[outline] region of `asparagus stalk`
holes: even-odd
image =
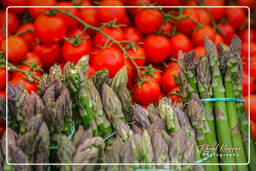
[[[228,47],[224,45],[221,45],[220,48],[221,53],[220,54],[220,58],[227,58],[226,62],[224,64],[220,64],[223,66],[224,83],[226,92],[225,91],[226,98],[235,98],[234,93],[233,86],[235,83],[234,81],[238,68],[239,70],[238,66],[240,61],[232,54],[235,53],[239,53],[241,49],[241,43],[239,39],[235,37],[232,41],[232,45],[230,46],[235,46],[236,50],[235,48],[234,50],[239,52],[234,52],[230,51]],[[240,148],[239,150],[235,151],[237,157],[235,158],[237,163],[247,163],[246,155],[244,151],[242,136],[240,132],[238,121],[238,116],[235,102],[228,102],[226,103],[227,107],[228,117],[229,123],[231,130],[232,141],[234,146]],[[247,166],[239,166],[238,164],[237,169],[240,170],[248,170]]]
[[[205,37],[205,52],[210,64],[210,66],[212,77],[212,82],[211,84],[213,92],[213,97],[216,98],[225,98],[225,89],[223,85],[222,76],[220,70],[220,65],[217,51],[215,46],[211,40],[209,38]],[[217,101],[219,102],[214,102],[215,113],[216,119],[216,125],[217,129],[218,141],[220,146],[226,145],[230,147],[233,146],[230,127],[228,122],[227,113],[226,103],[221,101]],[[220,162],[225,163],[235,163],[235,159],[233,157],[227,156],[226,156],[224,151],[219,152],[223,155]],[[226,171],[231,170],[235,170],[236,166],[228,165],[222,165],[222,170]]]

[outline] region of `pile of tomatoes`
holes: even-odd
[[[96,2],[88,0],[63,1],[51,0],[1,0],[3,8],[0,12],[0,46],[2,59],[8,53],[8,60],[11,65],[7,74],[4,60],[0,59],[0,96],[5,98],[6,76],[12,84],[17,85],[22,81],[23,85],[28,92],[38,92],[38,81],[43,73],[48,71],[51,66],[57,63],[63,66],[70,61],[75,63],[84,55],[90,55],[89,77],[99,70],[106,68],[112,78],[122,66],[127,66],[129,80],[127,86],[131,90],[134,101],[146,107],[150,103],[156,102],[162,97],[167,95],[175,101],[183,101],[175,94],[180,90],[177,82],[178,72],[177,58],[179,49],[185,52],[195,49],[196,57],[204,56],[203,38],[206,34],[217,45],[221,43],[228,44],[234,35],[238,35],[242,41],[242,50],[241,55],[245,64],[243,87],[244,95],[248,95],[249,86],[251,91],[251,103],[256,100],[255,90],[256,68],[256,60],[248,60],[248,42],[250,41],[250,58],[256,57],[256,25],[251,20],[251,29],[248,29],[248,8],[242,8],[182,8],[164,8],[160,10],[157,5],[166,6],[197,6],[201,5],[214,6],[247,6],[253,11],[255,0],[238,0],[238,4],[229,4],[223,0],[206,0],[200,1],[190,0],[100,0]],[[9,6],[91,6],[90,8],[56,8],[73,16],[73,17],[45,8],[8,8],[8,21],[6,21],[6,9]],[[93,8],[97,6],[133,6],[156,5],[157,8],[121,8]],[[255,134],[256,111],[255,105],[251,105],[251,117]],[[248,62],[250,62],[251,81],[248,85]],[[112,41],[93,28],[96,28],[115,41]],[[6,22],[8,26],[8,37],[6,37],[5,28]],[[93,27],[87,27],[81,22],[85,22]],[[119,44],[125,49],[126,53],[121,49]],[[8,38],[8,49],[5,48]],[[250,39],[247,37],[250,32]]]

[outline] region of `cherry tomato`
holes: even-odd
[[[30,71],[28,72],[33,73],[34,76],[39,77],[42,75],[40,71],[35,69],[32,69],[29,65],[25,64],[26,65],[22,65],[17,68],[24,71]],[[26,80],[26,77],[23,73],[16,71],[12,73],[12,79],[21,78],[25,80]],[[29,78],[30,81],[37,81],[33,78]]]
[[[255,79],[256,79],[256,60],[252,60],[254,59],[250,60],[250,76]],[[244,68],[244,72],[248,74],[248,61],[249,60],[245,59],[245,64],[243,68]]]
[[[160,5],[169,6],[180,6],[181,5],[181,1],[179,0],[157,0],[157,1]]]
[[[243,6],[247,6],[252,9],[255,4],[255,0],[238,0],[238,5]]]
[[[36,92],[38,91],[36,85],[31,82],[30,82],[26,80],[21,77],[16,77],[16,78],[11,80],[10,82],[15,86],[19,86],[21,83],[24,88],[25,89],[29,92],[27,93]]]
[[[81,8],[80,11],[81,19],[87,23],[93,26],[98,26],[99,24],[98,17],[97,19],[97,14],[98,10],[97,9],[92,7],[93,8]],[[84,0],[81,4],[80,6],[92,6],[91,2],[88,0]]]
[[[162,24],[160,28],[160,34],[165,36],[170,37],[172,35],[173,29],[173,25],[169,22],[166,22],[162,23]]]
[[[211,19],[209,14],[206,9],[201,9],[200,8],[196,9],[196,10],[198,17],[198,21],[202,24],[210,25],[211,23]]]
[[[255,143],[256,141],[256,123],[252,120],[251,119],[252,129],[252,133],[253,135]]]
[[[146,81],[141,84],[140,86],[138,85],[136,85],[133,92],[133,96],[136,102],[137,102],[143,105],[147,105],[151,103],[157,102],[159,100],[161,93],[160,87],[158,83],[154,80],[149,80],[151,81]]]
[[[143,33],[152,33],[156,31],[160,28],[163,17],[161,13],[156,9],[143,9],[136,12],[134,20],[135,20],[135,24],[138,29]]]
[[[0,97],[3,97],[1,98],[6,99],[6,91],[0,91]]]
[[[78,9],[73,7],[75,6],[70,2],[63,1],[61,2],[60,2],[56,5],[59,6],[71,6],[74,8],[57,8],[60,10],[64,12],[67,12],[77,17],[80,17],[80,14]],[[78,22],[78,21],[70,17],[63,14],[58,13],[56,16],[60,17],[67,23],[69,28],[71,28],[75,26]]]
[[[119,24],[123,23],[123,19],[125,18],[126,13],[125,8],[105,8],[103,7],[98,9],[98,14],[97,16],[100,22],[105,23],[112,21],[115,19],[117,23],[118,24]],[[100,4],[100,6],[123,6],[123,3],[121,1],[117,0],[103,0]]]
[[[171,47],[169,42],[167,38],[163,36],[154,35],[150,35],[146,37],[144,41],[144,49],[146,53],[146,59],[151,62],[156,63],[163,61],[168,55],[170,51],[170,47]]]
[[[36,18],[35,23],[35,32],[37,36],[43,43],[47,44],[51,44],[56,43],[62,40],[66,34],[67,30],[67,25],[65,21],[61,18],[56,16],[48,16],[44,14],[43,14]]]
[[[74,63],[75,63],[84,55],[88,55],[92,52],[92,48],[91,41],[90,37],[85,32],[79,39],[78,37],[82,34],[82,30],[75,30],[74,32],[70,33],[69,38],[69,39],[78,39],[78,40],[73,42],[73,43],[66,41],[65,41],[62,49],[62,53],[65,62],[70,61]],[[81,41],[84,37],[85,39]],[[77,37],[75,38],[74,36],[76,36]]]
[[[25,40],[29,48],[33,46],[35,44],[36,38],[34,31],[34,25],[33,23],[29,23],[24,25],[23,25],[18,28],[16,34],[19,33],[21,33],[29,30],[33,32],[31,32],[25,33],[19,36],[21,37]]]
[[[141,32],[139,31],[134,27],[127,27],[123,28],[123,30],[124,40],[129,41],[136,43],[142,42],[143,38]]]
[[[171,69],[178,70],[178,63],[176,62],[170,62],[166,65],[168,65],[168,68],[166,69]]]
[[[113,78],[118,71],[124,66],[124,61],[125,63],[124,57],[121,51],[116,48],[112,47],[108,47],[100,50],[95,54],[91,60],[91,66],[97,71],[103,69],[108,69],[110,77]]]
[[[243,41],[242,43],[241,56],[242,57],[248,57],[249,48],[248,50],[249,46],[249,45],[247,41]],[[250,43],[250,56],[252,57],[256,57],[256,43],[252,41]]]
[[[16,36],[9,36],[8,39],[8,61],[16,63],[21,62],[25,57],[28,51],[28,47],[24,39],[20,37]],[[6,52],[6,44],[7,38],[1,42],[1,48],[5,55],[7,56]]]
[[[249,39],[249,29],[245,29],[239,33],[239,38],[243,41],[248,41]],[[250,39],[251,41],[255,41],[256,39],[256,32],[251,29],[250,30]]]
[[[176,80],[176,79],[178,76],[178,70],[176,69],[169,69],[165,71],[162,77],[161,82],[161,86],[163,90],[167,93],[168,93],[174,88],[178,86]]]
[[[225,43],[230,44],[231,41],[235,34],[235,31],[233,27],[228,23],[224,24],[219,24],[218,27],[219,27],[221,31],[221,35],[222,35],[225,42]]]
[[[175,87],[177,88],[173,88],[168,94],[171,96],[169,96],[172,100],[172,102],[176,102],[181,103],[182,102],[182,98],[181,97],[176,95],[171,95],[173,94],[177,94],[177,92],[181,90],[180,89],[179,87]]]
[[[152,4],[152,0],[134,0],[130,1],[132,0],[127,0],[127,2],[123,2],[126,4],[130,6],[143,6]]]
[[[199,47],[193,49],[191,49],[195,51],[195,57],[197,58],[205,56],[205,50],[203,46],[199,46]]]
[[[191,34],[196,27],[198,25],[191,19],[186,18],[178,20],[177,25],[177,30],[180,32],[187,34]],[[188,16],[193,19],[198,20],[198,16],[196,10],[197,9],[188,8],[183,11],[183,16]]]
[[[143,78],[152,79],[156,81],[160,84],[161,80],[161,72],[156,68],[153,67],[149,69],[144,70],[146,69],[141,69],[141,75]]]
[[[28,1],[26,0],[2,0],[2,2],[1,2],[4,7],[13,6],[26,6],[28,5]],[[7,10],[16,14],[24,12],[26,9],[27,8],[10,8]]]
[[[198,46],[203,46],[204,44],[204,37],[207,36],[210,40],[214,41],[216,36],[215,34],[215,30],[211,27],[207,25],[206,25],[201,28],[193,32],[192,37],[193,46],[197,47]]]
[[[6,79],[7,70],[6,72],[6,67],[1,67],[0,70],[0,90],[2,90],[6,88],[6,81],[7,77]]]
[[[217,47],[219,44],[223,44],[224,42],[224,41],[221,35],[217,33],[216,32],[215,41],[214,39],[214,43]]]
[[[143,66],[145,62],[145,57],[146,59],[145,54],[145,52],[143,48],[141,46],[137,45],[132,49],[128,49],[127,52],[129,55],[129,56],[134,58],[134,62],[139,66]],[[136,57],[140,57],[141,58],[136,58]],[[133,63],[132,66],[134,66]]]
[[[256,121],[256,105],[255,107],[256,101],[256,96],[255,94],[251,94],[250,97],[250,119],[254,121],[255,123]],[[245,106],[247,111],[249,112],[249,96],[245,96],[244,98],[245,100]]]
[[[255,85],[254,80],[250,77],[248,77],[248,76],[245,72],[243,76],[243,80],[242,84],[243,82],[242,86],[243,90],[243,95],[245,96],[249,94],[247,93],[251,94],[253,93],[255,88],[256,88]],[[250,79],[250,83],[249,85],[249,80],[247,79]],[[250,93],[249,90],[249,86],[250,88]]]
[[[123,32],[121,28],[114,28],[108,27],[104,27],[103,29],[102,27],[102,32],[103,32],[109,36],[113,39],[117,41],[119,41],[124,40],[124,36]],[[96,33],[95,37],[94,35],[94,46],[97,47],[99,46],[104,47],[106,44],[108,40],[106,37],[99,33]],[[106,45],[108,45],[113,42],[110,42]],[[115,45],[114,45],[115,47],[117,46]]]
[[[60,56],[61,50],[59,45],[57,44],[50,45],[46,45],[38,44],[33,48],[33,52],[39,56],[42,62],[42,66],[45,67],[49,67],[53,65],[58,62]]]
[[[87,77],[89,78],[96,72],[94,68],[90,65],[89,64],[88,75]]]
[[[241,8],[227,8],[225,9],[227,20],[233,27],[234,29],[238,29],[245,23],[246,17],[245,11]]]
[[[219,20],[225,17],[225,9],[223,8],[209,8],[210,13],[214,20],[218,21]],[[224,5],[224,1],[222,0],[204,0],[206,6],[222,6]]]
[[[177,34],[173,37],[169,39],[170,45],[170,57],[174,58],[178,58],[178,51],[181,50],[183,52],[187,52],[191,50],[192,46],[192,44],[190,40],[186,35],[180,33],[178,34]]]
[[[36,65],[42,67],[42,62],[39,56],[36,54],[32,52],[28,52],[26,55],[26,57],[24,61],[26,64],[31,64]]]
[[[27,0],[29,1],[28,4],[30,6],[55,6],[57,4],[56,0]],[[34,18],[39,15],[46,11],[50,10],[50,8],[28,8],[29,14]]]
[[[16,30],[18,27],[19,23],[18,18],[14,13],[10,12],[8,12],[8,22],[7,20],[8,28],[8,32],[12,34],[14,34]],[[6,23],[6,12],[4,10],[0,10],[0,23],[1,27],[5,27]]]

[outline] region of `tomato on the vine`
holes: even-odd
[[[246,16],[245,11],[241,8],[227,8],[225,9],[227,20],[233,27],[234,29],[238,29],[244,24],[246,20]]]
[[[256,32],[253,30],[251,28],[249,32],[249,30],[249,29],[245,29],[239,33],[239,38],[243,41],[248,41],[249,39],[249,33],[250,33],[250,39],[251,41],[255,41],[256,39]]]
[[[216,36],[215,31],[213,28],[207,25],[206,25],[201,28],[193,32],[192,37],[193,46],[195,47],[199,46],[203,46],[204,44],[204,37],[207,36],[210,40],[214,41]]]
[[[27,0],[29,1],[28,4],[30,6],[55,6],[57,4],[56,0]],[[46,11],[51,9],[49,8],[28,8],[28,9],[30,16],[32,16],[34,18]]]
[[[238,2],[238,5],[243,6],[247,6],[252,9],[256,2],[255,0],[238,0],[237,4]]]
[[[159,32],[161,33],[159,34],[169,37],[172,35],[173,31],[173,25],[169,22],[165,22],[161,24]]]
[[[141,73],[142,77],[148,79],[152,79],[156,81],[160,84],[161,80],[161,71],[156,68],[153,67],[149,69],[141,69]]]
[[[80,15],[82,20],[87,23],[93,26],[98,26],[99,24],[98,17],[97,19],[97,14],[98,10],[97,9],[92,7],[93,8],[81,8],[80,11]],[[92,6],[91,2],[89,0],[85,0],[79,5],[82,6]]]
[[[242,87],[243,95],[245,96],[249,94],[247,93],[251,94],[253,93],[255,88],[256,88],[256,86],[253,79],[250,77],[245,73],[243,75]],[[250,78],[250,82],[249,84],[249,80]],[[250,91],[249,93],[249,89],[250,87]]]
[[[141,9],[135,13],[135,17],[134,19],[136,27],[143,33],[147,33],[146,34],[155,32],[160,28],[163,18],[162,14],[156,9]]]
[[[256,60],[252,59],[250,61],[250,76],[255,79],[256,79]],[[248,63],[249,62],[248,59],[245,59],[244,63],[245,62],[243,69],[244,67],[244,72],[248,74],[249,73],[248,70],[248,66],[249,68]]]
[[[180,33],[178,34],[177,34],[173,37],[169,39],[170,45],[170,57],[174,58],[178,58],[178,51],[180,50],[185,53],[186,52],[190,51],[192,47],[192,44],[190,40],[186,35]]]
[[[118,27],[117,28],[113,28],[109,27],[105,26],[107,27],[104,27],[100,30],[109,36],[113,39],[117,41],[121,41],[124,40],[124,35],[122,29]],[[97,47],[99,46],[104,47],[107,45],[111,44],[113,42],[108,42],[108,39],[100,33],[98,32],[97,32],[94,37],[94,46]],[[116,45],[113,46],[116,47]]]
[[[28,0],[2,0],[2,2],[1,2],[4,7],[13,6],[27,6],[28,4]],[[16,14],[18,14],[23,12],[27,9],[25,8],[9,8],[8,11],[10,11]]]
[[[42,62],[39,56],[36,54],[32,52],[28,52],[26,55],[26,57],[24,61],[26,64],[30,64],[37,65],[37,66],[42,67]]]
[[[39,77],[42,75],[40,71],[35,69],[33,69],[27,64],[23,65],[22,65],[18,67],[18,69],[23,71],[27,71],[32,74],[34,75],[32,76]],[[13,73],[12,71],[12,79],[17,79],[15,78],[19,79],[21,78],[23,80],[29,79],[29,81],[35,81],[32,83],[36,84],[35,79],[31,77],[32,78],[26,78],[26,76],[22,73],[18,71],[14,71]]]
[[[147,105],[151,103],[153,103],[159,100],[161,93],[160,87],[156,80],[150,80],[149,81],[145,81],[140,85],[136,84],[134,88],[133,95],[135,101],[143,105]]]
[[[242,42],[241,57],[248,57],[249,51],[249,45],[248,41],[244,41]],[[251,41],[250,44],[250,57],[256,57],[256,42]]]
[[[82,35],[83,30],[76,30],[72,32],[71,32],[68,37],[71,41],[65,41],[62,48],[62,54],[65,62],[71,61],[71,62],[75,63],[84,55],[89,55],[92,51],[91,39],[87,33],[83,33]]]
[[[96,72],[94,68],[90,65],[89,64],[88,75],[87,77],[89,78]]]
[[[181,103],[182,102],[182,98],[179,96],[174,94],[178,94],[176,93],[181,90],[180,89],[179,87],[175,87],[177,88],[173,88],[168,94],[171,99],[172,99],[172,102],[176,102]]]
[[[113,47],[109,47],[107,48],[101,49],[92,57],[91,62],[91,66],[97,71],[103,69],[108,69],[110,77],[113,78],[118,71],[124,66],[124,61],[125,63],[124,57],[122,53],[119,49]]]
[[[126,59],[124,64],[126,67],[127,71],[128,81],[127,85],[128,89],[131,89],[132,87],[132,83],[133,79],[132,81],[133,75],[133,70],[132,65],[128,59]]]
[[[6,23],[6,15],[7,15],[5,11],[3,10],[1,10],[0,13],[0,23],[1,27],[5,26],[7,22],[8,26],[8,32],[12,34],[14,34],[16,30],[18,27],[19,23],[18,18],[14,13],[10,12],[8,12],[8,19]]]
[[[163,75],[161,81],[161,86],[163,90],[167,93],[168,93],[174,88],[178,86],[177,84],[177,80],[176,79],[178,76],[178,69],[169,69],[167,70],[163,73]]]
[[[157,0],[155,1],[161,5],[170,6],[180,6],[181,5],[181,1],[179,0]]]
[[[176,62],[170,62],[166,65],[168,65],[168,69],[167,67],[166,70],[171,69],[178,70],[178,63]]]
[[[230,44],[231,39],[234,37],[235,33],[235,31],[233,27],[228,23],[224,23],[226,24],[219,24],[218,26],[221,31],[221,35],[222,35],[225,41],[225,43]]]
[[[196,11],[198,16],[198,20],[201,24],[210,25],[211,23],[211,18],[209,14],[206,9],[201,9],[200,8],[196,9]]]
[[[250,119],[256,122],[256,104],[255,106],[256,102],[256,94],[251,94],[250,97]],[[249,112],[249,96],[246,96],[244,97],[245,101],[245,106],[247,111]]]
[[[209,8],[210,13],[214,20],[217,21],[221,19],[222,18],[224,18],[225,14],[225,9],[223,8]],[[208,6],[224,6],[224,0],[204,0],[205,5]]]
[[[3,97],[1,98],[6,99],[6,91],[0,91],[0,97]]]
[[[123,30],[124,40],[134,42],[132,43],[137,43],[142,42],[143,38],[141,33],[137,28],[133,27],[127,27],[123,28]]]
[[[143,66],[145,62],[145,52],[143,48],[139,45],[136,45],[134,48],[126,50],[129,56],[133,58],[134,62],[139,66]],[[131,63],[134,68],[134,65],[132,63],[131,61]]]
[[[223,38],[220,34],[216,33],[216,37],[215,38],[214,43],[217,47],[219,44],[223,44],[224,42]]]
[[[163,36],[154,35],[150,35],[146,37],[144,41],[144,46],[143,46],[146,53],[146,59],[150,62],[157,63],[162,61],[169,55],[170,49],[171,47],[169,42],[167,38]]]
[[[191,50],[194,50],[195,52],[195,57],[197,58],[205,56],[205,50],[203,46],[198,46],[200,47],[197,47]]]
[[[37,92],[38,90],[36,86],[33,82],[30,82],[21,77],[16,77],[16,78],[11,80],[10,82],[15,86],[19,86],[21,84],[24,88],[25,89],[30,93],[33,92]]]
[[[34,30],[34,24],[32,23],[27,23],[29,24],[25,24],[19,27],[17,30],[16,34],[28,31],[30,30],[32,32],[28,32],[20,35],[20,37],[22,37],[26,42],[29,48],[33,46],[34,45],[36,41],[36,37],[34,32],[35,28]]]
[[[6,67],[1,67],[0,70],[0,90],[2,90],[6,88],[6,78],[7,80],[6,76],[7,72]]]
[[[60,44],[46,45],[39,44],[35,46],[34,45],[33,52],[39,56],[42,62],[42,66],[45,67],[49,67],[53,65],[58,62],[61,53],[61,49],[59,45]]]
[[[5,55],[7,54],[6,48],[7,38],[8,40],[8,61],[16,63],[21,62],[25,57],[28,51],[28,47],[24,39],[20,37],[16,36],[9,36],[9,37],[4,39],[1,44],[1,48]]]

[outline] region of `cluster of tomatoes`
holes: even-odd
[[[251,30],[248,29],[248,8],[242,8],[176,8],[138,8],[97,8],[93,6],[139,6],[150,5],[173,6],[194,6],[205,5],[209,6],[242,5],[254,8],[255,0],[238,0],[238,4],[229,4],[223,0],[205,0],[201,1],[193,0],[101,0],[96,2],[88,0],[63,1],[51,0],[1,0],[3,8],[0,12],[0,36],[1,56],[8,56],[10,70],[7,74],[4,61],[0,59],[0,96],[5,97],[6,73],[11,84],[17,85],[22,81],[25,88],[29,92],[37,92],[38,80],[43,73],[48,71],[51,66],[58,62],[61,66],[70,61],[75,63],[84,55],[90,55],[89,77],[95,72],[104,68],[109,70],[110,77],[113,77],[120,68],[126,65],[129,79],[127,87],[131,90],[134,100],[144,106],[157,101],[162,97],[168,95],[175,101],[183,101],[175,93],[180,89],[177,83],[178,71],[177,59],[179,50],[187,52],[193,49],[196,53],[196,57],[204,56],[204,36],[207,35],[217,45],[221,43],[229,44],[235,33],[242,39],[242,50],[241,55],[244,59],[245,67],[243,86],[244,96],[248,94],[248,86],[251,94],[255,92],[256,60],[250,60],[251,83],[248,85],[248,42],[251,41],[250,52],[251,57],[256,56],[256,34],[253,20]],[[8,8],[8,21],[6,21],[6,10],[7,6],[56,6],[57,11],[50,8]],[[251,105],[251,119],[256,121],[256,110],[255,105]],[[80,6],[81,8],[62,8],[58,6]],[[8,37],[6,37],[5,28],[6,22],[8,26]],[[251,103],[255,103],[256,95],[252,95]],[[255,135],[256,125],[252,120]],[[60,11],[70,14],[69,17]],[[82,8],[84,6],[92,6],[89,8]],[[8,49],[5,48],[8,40]],[[250,32],[250,39],[247,37]]]

